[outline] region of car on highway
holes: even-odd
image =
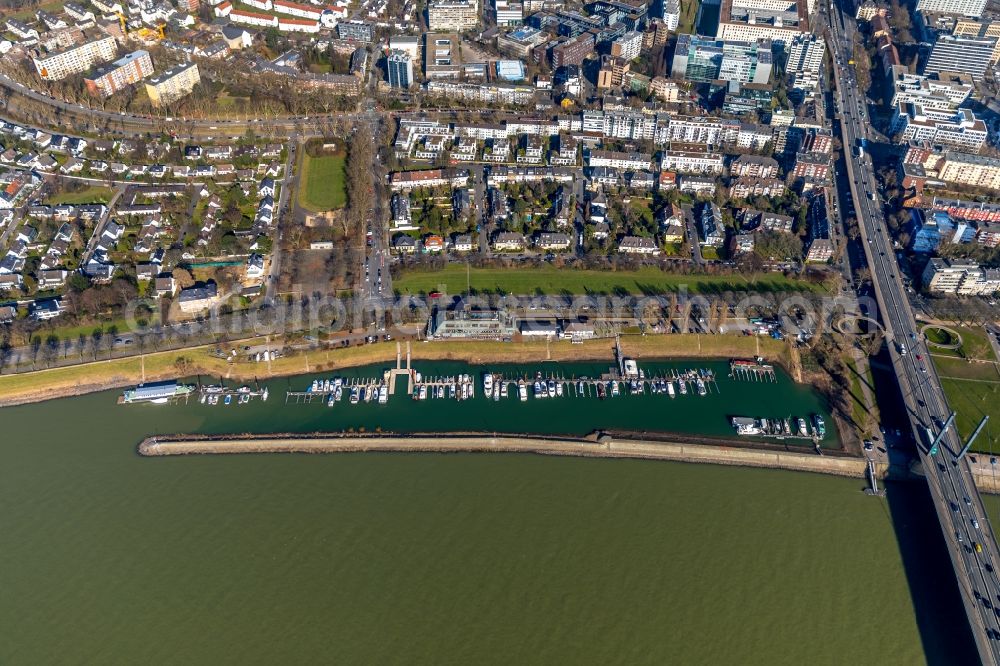
[[[971,523],[974,529],[979,530],[980,528],[979,524],[977,519],[973,518],[971,521]]]

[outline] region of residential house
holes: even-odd
[[[625,236],[619,240],[618,249],[619,253],[647,255],[655,256],[660,254],[660,249],[653,238],[632,236]]]

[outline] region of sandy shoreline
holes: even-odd
[[[395,452],[435,452],[525,453],[589,457],[650,459],[804,471],[863,479],[866,468],[864,460],[843,455],[819,455],[809,452],[796,452],[664,441],[651,441],[609,436],[599,438],[547,437],[524,435],[441,435],[433,434],[411,435],[342,435],[317,433],[310,435],[222,435],[218,436],[164,435],[146,438],[138,446],[139,454],[147,457],[211,454]],[[883,477],[889,474],[889,465],[878,465],[877,473]]]

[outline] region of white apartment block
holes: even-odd
[[[897,110],[897,120],[895,126],[900,133],[900,141],[927,141],[936,144],[958,148],[973,153],[978,153],[986,142],[989,133],[984,122],[967,109],[961,109],[954,114],[927,109],[918,104],[902,104]]]
[[[996,293],[1000,288],[1000,271],[993,269],[985,269],[975,262],[966,260],[951,260],[940,258],[932,258],[924,271],[922,278],[924,286],[932,293],[972,296],[987,296]]]
[[[673,171],[685,173],[709,174],[722,175],[724,168],[723,154],[699,152],[675,151],[663,151],[660,168],[664,171]]]
[[[321,18],[322,8],[280,0],[273,0],[273,8],[275,12],[287,14],[299,18],[317,21]]]
[[[588,165],[592,167],[610,167],[620,169],[634,169],[638,170],[649,169],[652,161],[652,156],[648,154],[636,153],[628,153],[615,151],[601,150],[590,150],[588,160]]]
[[[897,108],[904,103],[913,103],[920,104],[926,109],[954,112],[971,94],[974,88],[971,77],[963,75],[949,75],[945,80],[938,77],[911,74],[905,66],[893,66],[891,74],[891,78],[894,94],[891,104]]]
[[[663,20],[668,30],[672,31],[676,31],[679,25],[680,9],[680,5],[679,0],[663,0]]]
[[[784,45],[789,43],[796,37],[810,32],[808,16],[810,12],[808,0],[721,0],[719,21],[716,38],[728,41],[755,42],[760,39],[770,39],[776,43]]]
[[[424,86],[429,95],[439,95],[445,97],[490,103],[513,104],[530,104],[534,99],[534,89],[526,86],[511,86],[491,84],[484,85],[460,83],[445,81],[430,81]]]
[[[445,32],[460,32],[475,28],[478,24],[478,2],[474,0],[435,0],[428,5],[428,23],[430,31]]]
[[[670,142],[676,142],[695,143],[707,145],[719,145],[733,143],[737,141],[740,131],[740,122],[736,120],[720,120],[686,116],[671,117],[663,114],[657,117],[658,121],[654,138],[655,143],[660,145]]]
[[[792,78],[792,88],[805,91],[814,90],[818,84],[825,53],[825,40],[820,36],[810,34],[796,36],[788,47],[788,55],[786,71]]]
[[[33,62],[40,77],[46,80],[60,80],[72,74],[86,71],[96,64],[106,62],[114,58],[117,52],[117,45],[113,37],[107,36],[93,39],[65,49],[33,57]]]
[[[1000,190],[1000,159],[977,155],[948,151],[945,155],[944,159],[939,169],[938,178],[944,182],[961,184],[995,190]]]
[[[507,0],[494,0],[494,10],[496,23],[498,27],[512,27],[520,25],[523,21],[524,16],[523,3]]]
[[[640,56],[643,37],[641,32],[633,31],[626,33],[612,43],[611,48],[611,55],[622,58],[625,60],[632,60]]]
[[[200,81],[200,73],[196,63],[190,62],[173,67],[145,81],[145,86],[148,97],[154,106],[163,106],[171,103],[190,93]]]
[[[986,0],[917,0],[916,7],[917,10],[925,13],[937,13],[956,14],[973,17],[979,17],[983,14],[986,4]]]

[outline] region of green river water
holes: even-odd
[[[969,640],[926,492],[919,484],[891,484],[888,500],[865,497],[859,481],[785,472],[643,461],[557,458],[523,455],[360,454],[139,458],[134,445],[149,433],[366,429],[409,430],[489,430],[582,433],[602,426],[728,435],[725,415],[782,416],[824,412],[819,397],[781,377],[776,385],[729,381],[722,369],[718,395],[671,399],[659,396],[493,403],[414,402],[397,396],[387,405],[284,405],[284,387],[302,388],[311,377],[272,382],[269,403],[227,407],[115,405],[116,391],[3,410],[0,440],[0,664],[243,664],[710,663],[719,664],[970,663]],[[478,371],[456,363],[419,367],[427,374]],[[568,375],[592,374],[603,366],[560,365],[550,369]],[[706,361],[676,366],[725,368]]]

